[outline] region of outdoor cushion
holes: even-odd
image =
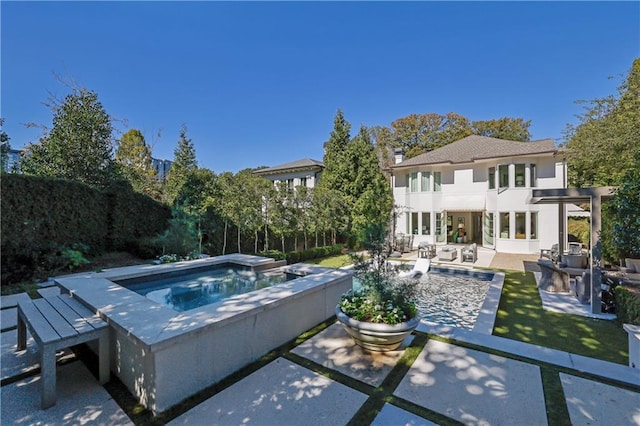
[[[627,272],[632,273],[640,273],[640,259],[633,259],[627,258],[625,260],[627,271]]]

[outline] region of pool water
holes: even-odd
[[[417,290],[417,307],[419,316],[424,320],[440,324],[472,330],[493,279],[493,274],[489,273],[433,267],[428,273],[416,280]],[[358,287],[357,281],[354,277],[354,287]]]
[[[429,272],[421,277],[418,283],[418,301],[417,306],[419,314],[423,319],[440,324],[463,328],[471,330],[474,326],[483,304],[492,280],[492,276],[488,274],[483,274],[475,276],[469,275]]]
[[[203,271],[177,276],[173,276],[129,284],[125,282],[118,283],[137,293],[146,297],[155,302],[166,306],[180,312],[186,311],[210,304],[216,303],[236,295],[246,293],[287,281],[289,277],[284,272],[276,271],[257,272],[232,268],[221,268]]]

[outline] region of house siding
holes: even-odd
[[[395,233],[413,233],[415,245],[423,241],[430,243],[443,244],[451,243],[451,235],[444,241],[436,241],[436,214],[444,212],[451,217],[450,235],[461,223],[468,242],[475,240],[480,244],[500,252],[515,253],[537,253],[542,248],[547,248],[556,242],[558,233],[558,206],[530,204],[532,188],[530,164],[535,164],[535,188],[560,188],[566,186],[566,164],[554,156],[546,154],[490,159],[471,163],[422,165],[394,169],[391,181],[395,204],[400,207],[395,226]],[[509,186],[506,190],[498,188],[498,165],[507,165],[509,172]],[[485,227],[485,216],[488,212],[493,214],[493,244],[488,244],[484,241]],[[516,164],[524,164],[524,187],[516,187]],[[508,235],[501,234],[500,213],[508,213],[510,224]],[[489,189],[488,179],[490,167],[496,167],[496,189]],[[421,191],[421,175],[424,171],[430,174],[429,191]],[[433,172],[441,172],[441,191],[434,191]],[[531,213],[537,214],[537,235],[531,239]],[[413,172],[418,180],[417,191],[411,193],[408,178]],[[423,235],[423,213],[428,213],[430,235]],[[516,229],[516,214],[524,219],[524,228]],[[412,216],[418,223],[411,222]],[[447,223],[446,215],[443,220]]]

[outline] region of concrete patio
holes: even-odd
[[[248,373],[196,404],[184,405],[167,419],[169,424],[181,425],[240,424],[346,424],[350,422],[379,425],[402,424],[437,424],[454,421],[470,424],[557,424],[563,413],[574,425],[586,424],[640,425],[640,370],[481,333],[423,322],[400,350],[382,354],[369,353],[356,346],[339,324],[331,324],[306,340],[278,351],[273,360]],[[34,342],[28,342],[26,351],[16,352],[16,332],[10,322],[5,326],[21,296],[2,297],[2,333],[0,337],[2,361],[2,404],[0,414],[3,424],[90,424],[111,425],[134,424],[81,360],[69,351],[59,353],[58,380],[58,403],[47,411],[39,408],[39,371]],[[480,257],[477,263],[492,265],[501,256]],[[560,401],[544,395],[556,395],[560,388],[564,397]]]

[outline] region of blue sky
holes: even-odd
[[[117,120],[115,136],[133,127],[142,130],[153,149],[153,157],[172,159],[182,123],[186,124],[200,165],[218,173],[263,165],[271,166],[307,157],[321,160],[337,108],[343,109],[355,135],[359,126],[388,125],[394,120],[412,113],[459,113],[474,121],[509,116],[532,120],[530,130],[534,139],[551,137],[560,142],[567,123],[576,123],[582,107],[574,101],[612,95],[634,59],[640,55],[640,2],[402,2],[240,2],[0,2],[1,21],[1,111],[13,149],[37,141],[41,130],[25,128],[24,123],[33,122],[51,126],[52,112],[42,105],[50,92],[62,98],[70,91],[56,80],[54,72],[97,92],[107,112]]]

